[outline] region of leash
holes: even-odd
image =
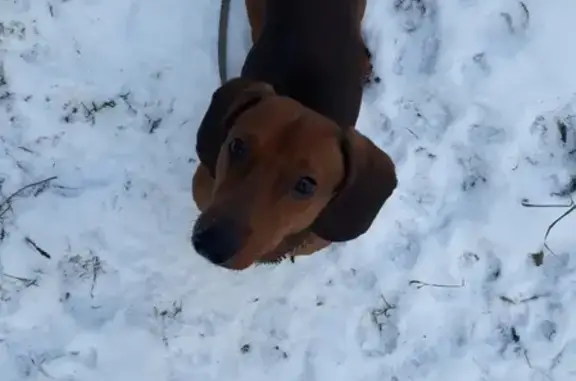
[[[231,0],[221,0],[221,3],[219,19],[218,42],[218,61],[220,80],[223,85],[227,80],[226,65],[227,67],[227,40],[229,15],[230,11],[230,6]]]

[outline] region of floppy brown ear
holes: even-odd
[[[385,201],[390,197],[397,185],[395,166],[390,157],[376,146],[372,141],[351,127],[346,134],[343,146],[343,150],[347,172],[341,189],[320,214],[312,225],[312,231],[324,240],[335,242],[340,242],[352,240],[363,234],[369,229]]]
[[[262,82],[257,82],[243,78],[235,78],[230,80],[215,91],[212,96],[211,102],[202,120],[197,133],[196,149],[200,162],[206,166],[213,178],[215,177],[215,169],[221,146],[225,140],[229,132],[236,120],[241,114],[261,101],[264,97],[273,95],[274,91],[272,87]]]

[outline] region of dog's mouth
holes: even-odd
[[[254,261],[248,258],[249,259],[243,259],[242,256],[238,255],[226,262],[218,265],[220,267],[227,269],[227,270],[240,271],[244,270],[248,268],[255,263],[254,262]]]
[[[279,255],[273,251],[261,257],[255,256],[243,255],[243,253],[239,253],[234,256],[229,260],[223,263],[216,263],[209,261],[213,264],[217,266],[228,270],[239,271],[245,270],[253,265],[276,265],[292,257],[287,253]]]

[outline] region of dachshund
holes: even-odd
[[[287,257],[311,254],[333,243],[354,240],[368,230],[385,202],[398,185],[393,160],[369,139],[354,128],[359,113],[366,67],[366,55],[359,26],[365,5],[365,0],[246,0],[254,43],[245,60],[240,76],[227,81],[214,92],[197,132],[196,149],[200,163],[193,177],[193,197],[201,213],[194,225],[191,240],[196,252],[214,264],[231,270],[243,270],[255,263],[277,262]]]

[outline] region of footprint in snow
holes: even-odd
[[[396,228],[397,233],[392,236],[391,241],[387,243],[387,246],[391,248],[387,251],[391,261],[400,269],[405,270],[409,270],[413,269],[417,262],[421,251],[421,244],[422,240],[421,233],[417,227],[406,227],[399,224]]]
[[[430,93],[416,99],[402,99],[398,101],[398,114],[395,123],[411,135],[421,144],[432,143],[436,144],[442,141],[446,133],[448,128],[454,120],[454,116],[448,105],[435,95]]]
[[[57,264],[60,277],[60,288],[61,294],[60,298],[64,311],[73,317],[79,325],[89,328],[95,329],[100,327],[112,319],[125,303],[117,292],[120,280],[118,273],[110,267],[96,255],[91,254],[86,256],[76,255],[66,256]],[[107,286],[100,288],[100,283]]]
[[[400,48],[400,53],[395,66],[395,71],[397,75],[410,74],[423,74],[428,75],[433,74],[437,63],[440,46],[440,40],[437,35],[438,24],[437,13],[438,6],[435,0],[395,0],[393,5],[400,27],[406,32],[407,36],[405,45]]]
[[[379,301],[379,306],[365,310],[362,314],[355,330],[355,340],[362,354],[368,357],[383,357],[391,354],[397,350],[400,333],[398,327],[398,315],[396,305],[391,304],[386,301]]]

